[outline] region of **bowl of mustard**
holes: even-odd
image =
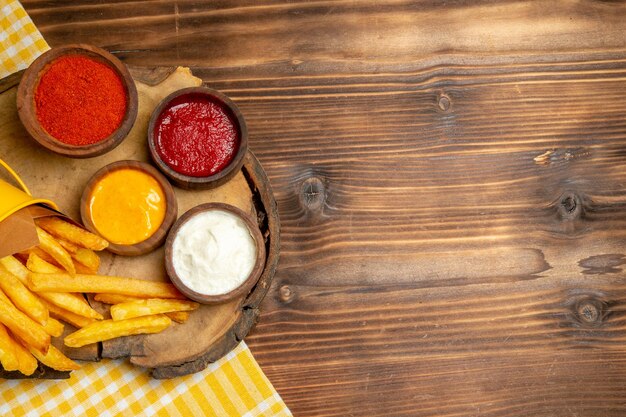
[[[83,224],[91,231],[98,234],[110,242],[108,250],[118,255],[135,256],[150,252],[163,244],[170,228],[176,219],[178,210],[174,191],[164,176],[149,164],[138,161],[127,160],[112,163],[102,168],[94,174],[88,182],[82,195],[80,206]]]

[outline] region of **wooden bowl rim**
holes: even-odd
[[[247,294],[250,292],[261,276],[264,270],[266,259],[266,253],[265,242],[256,220],[242,210],[235,206],[229,204],[217,202],[211,202],[198,205],[192,208],[186,212],[179,218],[171,229],[165,244],[165,266],[167,274],[172,282],[184,295],[193,300],[205,304],[216,304],[225,302]],[[244,282],[230,292],[216,295],[208,295],[196,292],[184,284],[177,274],[173,265],[172,247],[175,239],[181,227],[192,218],[199,214],[208,211],[225,211],[235,215],[244,221],[255,243],[256,249],[256,258],[254,267]]]
[[[104,49],[92,45],[77,43],[52,48],[40,56],[26,69],[18,87],[17,98],[17,104],[18,114],[22,123],[32,138],[42,146],[55,153],[65,156],[77,158],[88,158],[98,156],[110,151],[119,145],[127,136],[134,124],[138,113],[138,95],[134,81],[127,67],[116,57]],[[106,64],[118,74],[126,91],[126,112],[118,128],[106,138],[93,144],[81,146],[71,145],[58,140],[43,129],[37,118],[34,97],[41,76],[52,63],[63,56],[75,54],[87,56]]]
[[[132,256],[136,256],[148,253],[152,251],[163,244],[167,238],[167,234],[176,219],[178,212],[178,204],[175,194],[171,185],[167,180],[159,171],[149,164],[144,162],[132,160],[123,160],[111,163],[101,168],[90,178],[85,187],[80,202],[80,212],[82,221],[86,228],[95,233],[100,234],[89,216],[89,199],[94,188],[99,181],[106,175],[117,170],[127,168],[140,170],[152,176],[160,185],[163,191],[166,202],[166,209],[165,216],[161,225],[150,237],[145,240],[132,245],[123,245],[110,242],[107,250],[117,255]]]
[[[218,187],[234,177],[242,168],[248,149],[248,131],[244,116],[236,104],[223,93],[205,86],[188,87],[173,92],[167,96],[156,106],[151,115],[148,126],[148,143],[150,156],[155,165],[177,186],[187,189],[209,189]],[[174,99],[187,94],[197,94],[207,96],[213,101],[217,101],[231,113],[238,127],[240,139],[239,148],[229,165],[215,174],[205,177],[195,177],[182,174],[174,170],[162,160],[156,148],[154,133],[155,123],[162,112]]]

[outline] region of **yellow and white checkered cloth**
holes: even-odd
[[[19,2],[15,0],[0,0],[0,78],[3,78],[13,73],[26,68],[42,53],[50,48],[27,14]]]
[[[0,416],[85,416],[89,417],[112,416],[249,416],[286,417],[292,414],[261,370],[247,346],[243,341],[237,348],[203,371],[190,375],[169,380],[152,380],[143,369],[137,368],[122,360],[104,360],[98,363],[84,363],[80,370],[72,372],[70,380],[0,380]],[[12,0],[0,0],[0,79],[26,67],[49,47],[18,1]]]
[[[122,360],[104,360],[99,363],[84,363],[80,370],[72,372],[70,380],[20,380],[0,381],[0,416],[23,417],[84,416],[88,417],[113,416],[241,416],[287,417],[292,415],[259,367],[243,341],[237,348],[202,372],[169,380],[153,380],[144,371]]]

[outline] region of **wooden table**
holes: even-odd
[[[261,366],[296,416],[626,416],[626,71],[626,5],[613,1],[391,1],[281,2],[277,1],[107,2],[27,0],[23,4],[51,46],[81,41],[105,47],[133,66],[184,65],[239,104],[249,125],[250,145],[270,176],[279,207],[282,225],[282,257],[274,283],[262,305],[261,320],[247,340]]]

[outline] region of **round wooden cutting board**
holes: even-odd
[[[279,254],[279,224],[276,203],[265,172],[254,155],[248,151],[242,170],[229,182],[213,190],[192,191],[175,188],[180,215],[198,204],[209,202],[224,202],[234,205],[256,217],[265,240],[267,256],[265,268],[260,280],[250,293],[235,300],[220,305],[204,305],[192,313],[185,324],[174,324],[162,333],[127,337],[104,342],[100,346],[72,349],[63,348],[62,338],[53,342],[71,358],[87,360],[127,357],[134,364],[151,370],[154,378],[169,378],[199,371],[231,350],[245,337],[254,325],[259,313],[259,305],[266,293],[276,270]],[[201,85],[202,81],[192,75],[188,68],[130,68],[139,94],[139,106],[137,120],[129,135],[122,144],[109,153],[90,159],[72,159],[52,154],[35,143],[28,135],[19,120],[16,108],[16,90],[22,73],[0,80],[0,157],[16,170],[35,196],[54,200],[63,212],[75,220],[79,220],[79,201],[87,181],[98,169],[112,162],[125,159],[149,161],[146,139],[148,122],[151,113],[161,99],[177,89]],[[162,247],[151,253],[136,257],[125,257],[102,252],[100,273],[161,281],[166,280]],[[108,306],[89,299],[92,306],[104,314],[108,314]],[[74,330],[66,325],[66,333]]]

